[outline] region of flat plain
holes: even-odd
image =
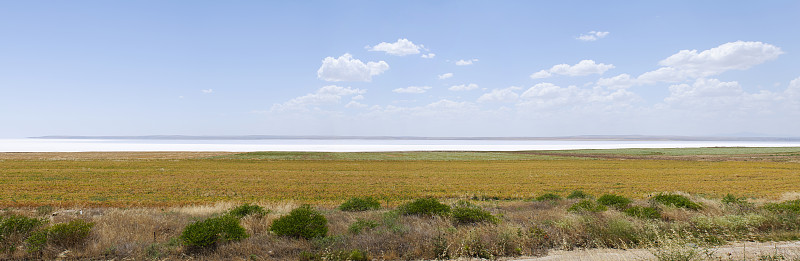
[[[652,193],[678,191],[715,197],[731,193],[743,196],[776,199],[786,193],[796,192],[800,186],[800,148],[625,149],[615,150],[535,151],[511,152],[391,152],[355,153],[267,152],[241,153],[209,152],[0,153],[0,205],[9,207],[46,205],[67,206],[73,205],[126,207],[131,206],[175,206],[221,202],[275,202],[288,201],[326,205],[335,205],[353,196],[373,196],[392,206],[419,197],[528,200],[544,193],[565,194],[578,189],[594,194],[613,193],[641,199]]]

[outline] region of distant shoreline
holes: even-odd
[[[220,135],[208,136],[186,135],[154,135],[132,136],[84,136],[52,135],[48,136],[28,137],[31,139],[57,139],[96,140],[451,140],[455,141],[460,140],[496,140],[500,141],[504,140],[513,141],[515,140],[568,141],[572,140],[577,141],[800,141],[800,137],[735,137],[713,136],[672,136],[628,135],[588,135],[568,136],[546,137],[437,137],[415,136],[333,136],[311,135],[300,136],[280,135]]]

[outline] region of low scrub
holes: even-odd
[[[483,209],[478,206],[465,201],[461,201],[453,209],[452,207],[451,215],[455,224],[468,224],[485,222],[492,223],[497,223],[499,220],[490,213],[490,212]]]
[[[339,209],[343,211],[359,211],[378,210],[381,206],[379,201],[371,197],[354,197],[345,202],[339,206]]]
[[[605,194],[597,199],[597,202],[602,205],[614,208],[620,210],[625,210],[632,201],[629,199],[623,196],[612,194]]]
[[[450,213],[451,209],[449,206],[439,202],[436,198],[423,198],[422,199],[418,199],[404,205],[398,207],[398,212],[403,215],[418,215],[431,216],[435,215],[444,216]]]
[[[567,197],[567,199],[589,199],[593,197],[591,195],[580,190],[574,190],[574,191],[570,193]]]
[[[234,215],[222,215],[224,216],[215,217],[189,224],[183,231],[180,236],[181,241],[191,250],[210,249],[216,248],[219,244],[231,241],[235,241],[243,239],[249,236],[241,225],[239,219]]]
[[[94,227],[94,223],[85,221],[80,219],[76,219],[66,223],[56,224],[48,228],[39,230],[31,234],[25,241],[27,247],[29,252],[38,252],[42,250],[47,246],[51,246],[59,248],[72,248],[84,243],[88,237],[92,228]]]
[[[349,232],[353,234],[359,234],[364,230],[376,228],[379,224],[378,222],[370,220],[358,219],[356,221],[349,226],[348,231]]]
[[[31,218],[20,215],[11,215],[4,217],[0,217],[0,252],[13,252],[16,248],[19,245],[41,226],[46,223],[43,219]]]
[[[779,213],[783,213],[800,214],[800,199],[796,200],[786,201],[783,201],[785,202],[765,204],[764,208],[770,211]]]
[[[659,194],[651,198],[653,201],[664,205],[693,210],[698,210],[702,208],[701,205],[692,201],[688,198],[684,196],[675,194]]]
[[[308,205],[304,205],[293,210],[287,215],[281,217],[275,220],[270,227],[270,229],[275,235],[299,238],[309,239],[326,236],[328,231],[327,220],[321,213],[313,209]]]
[[[602,212],[607,210],[607,207],[603,205],[599,204],[592,200],[586,199],[584,199],[570,206],[567,210],[570,212]]]
[[[551,193],[547,193],[534,198],[538,201],[554,201],[561,200],[561,196]]]
[[[661,215],[658,209],[653,207],[633,206],[623,211],[625,212],[624,213],[630,216],[645,219],[657,219],[661,218]]]
[[[242,218],[249,215],[263,216],[269,213],[269,211],[260,206],[256,205],[245,204],[240,206],[239,206],[232,209],[227,213],[238,218]]]

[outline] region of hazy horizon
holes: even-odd
[[[125,2],[86,1],[0,2],[0,117],[3,123],[0,138],[20,138],[38,136],[245,135],[395,136],[446,137],[553,137],[593,135],[800,137],[800,35],[784,30],[800,23],[800,2],[663,1],[632,2],[618,1],[544,2],[532,1],[307,1],[299,2],[249,1],[227,2],[201,1],[147,1]]]

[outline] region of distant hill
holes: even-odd
[[[738,137],[726,136],[662,136],[640,135],[588,135],[568,136],[546,137],[435,137],[413,136],[329,136],[315,135],[301,136],[279,135],[222,135],[206,136],[184,135],[155,135],[133,136],[60,136],[54,135],[50,136],[29,137],[37,139],[92,139],[115,140],[281,140],[294,139],[317,140],[571,140],[594,141],[800,141],[800,137],[754,137],[742,136]]]

